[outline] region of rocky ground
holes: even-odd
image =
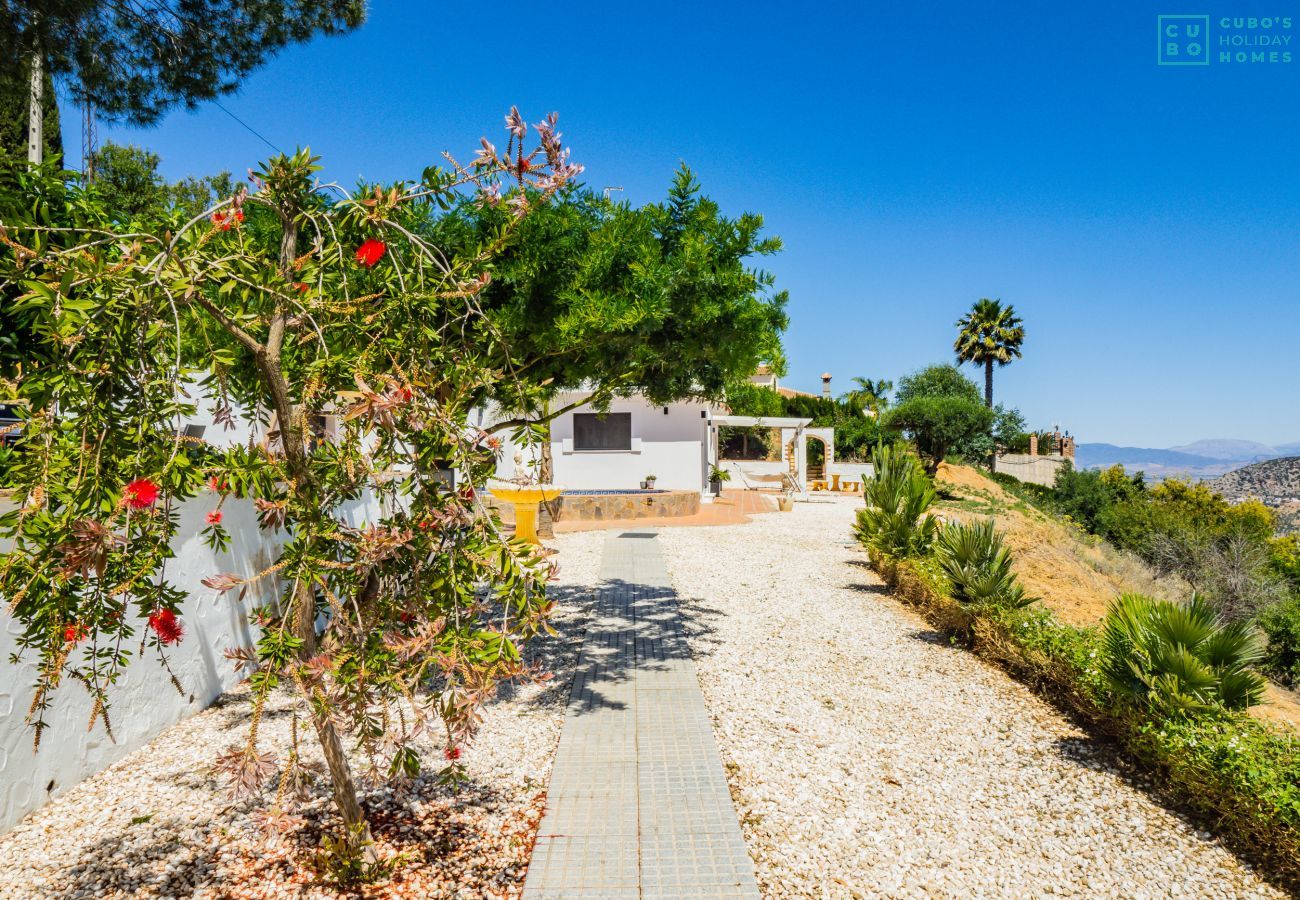
[[[310,866],[323,828],[335,822],[323,785],[310,801],[292,811],[302,822],[273,842],[258,821],[259,803],[231,803],[210,771],[215,756],[246,733],[248,706],[236,691],[216,706],[170,729],[137,752],[73,788],[0,838],[0,898],[228,897],[233,898],[354,896],[323,885]],[[549,684],[509,690],[488,708],[479,738],[464,754],[469,780],[458,796],[423,775],[408,789],[373,786],[364,795],[380,853],[385,859],[401,855],[407,861],[392,878],[365,889],[364,897],[511,897],[519,894],[544,800],[544,790],[563,719],[570,672],[577,655],[603,541],[602,533],[564,535],[548,542],[560,549],[559,614],[554,622],[563,637],[540,642],[535,650],[557,676]],[[292,719],[288,695],[277,696],[260,732],[263,749],[286,752]],[[445,764],[431,744],[426,755],[432,772]]]
[[[751,524],[698,531],[665,529],[660,539],[686,616],[702,684],[747,841],[765,897],[931,896],[1278,897],[1229,851],[1120,777],[1105,749],[1007,675],[950,644],[885,591],[849,538],[852,515],[861,500],[840,499],[796,506],[792,513],[758,516]]]

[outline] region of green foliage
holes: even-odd
[[[1300,593],[1294,593],[1288,598],[1265,609],[1257,623],[1268,639],[1266,662],[1268,670],[1292,686],[1300,686]]]
[[[1277,574],[1286,580],[1294,592],[1300,593],[1300,535],[1293,534],[1270,539],[1269,543],[1272,567]]]
[[[944,572],[952,583],[954,598],[963,603],[1021,608],[1035,602],[1036,598],[1027,596],[1012,569],[1012,558],[995,529],[993,519],[970,524],[948,523],[940,531],[936,546],[937,553]]]
[[[1263,645],[1256,630],[1243,623],[1223,623],[1207,600],[1195,595],[1185,605],[1134,594],[1124,594],[1111,603],[1103,627],[1102,671],[1113,689],[1120,695],[1161,715],[1200,713],[1217,709],[1244,709],[1261,701],[1266,680],[1251,667],[1263,657]]]
[[[366,6],[358,0],[319,0],[309,3],[288,0],[236,5],[220,0],[173,0],[144,4],[122,4],[105,0],[10,0],[0,21],[0,59],[4,59],[3,77],[13,78],[34,46],[42,49],[48,72],[72,85],[76,98],[87,96],[102,115],[139,124],[151,124],[170,108],[197,103],[235,90],[242,78],[287,45],[309,41],[315,34],[342,34],[361,25]]]
[[[735,415],[762,417],[780,417],[788,415],[787,398],[769,387],[742,380],[727,387],[725,393],[725,401],[731,413]]]
[[[854,389],[843,395],[842,400],[863,409],[871,412],[873,417],[878,417],[889,405],[889,394],[894,388],[893,382],[886,379],[875,379],[859,376],[853,378]]]
[[[994,407],[994,422],[992,432],[993,439],[999,448],[1009,449],[1020,441],[1022,437],[1027,438],[1025,431],[1026,425],[1025,419],[1018,409],[1008,409],[999,404]]]
[[[109,142],[104,144],[94,156],[95,178],[89,191],[115,219],[125,222],[144,216],[161,217],[166,210],[168,197],[167,185],[158,172],[160,158],[155,154],[134,146],[122,146]]]
[[[340,833],[322,835],[320,847],[309,856],[309,866],[318,877],[341,888],[350,889],[387,880],[408,860],[410,854],[403,854],[385,859],[377,858],[374,853],[374,842],[367,834],[364,828],[345,826]]]
[[[1120,466],[1103,471],[1092,469],[1079,470],[1067,465],[1057,470],[1053,500],[1053,506],[1056,511],[1066,515],[1090,532],[1106,537],[1113,537],[1122,526],[1117,518],[1116,507],[1143,494],[1146,489],[1140,473],[1129,480]]]
[[[160,160],[156,154],[134,146],[123,146],[108,141],[95,154],[93,183],[87,188],[87,193],[96,200],[114,221],[125,224],[137,219],[159,221],[175,209],[182,223],[206,210],[222,199],[234,195],[236,187],[229,173],[201,178],[187,178],[176,184],[169,184],[158,172]]]
[[[993,412],[981,402],[958,396],[921,396],[901,402],[886,414],[884,422],[885,427],[905,432],[916,447],[917,452],[925,462],[926,472],[932,475],[937,472],[939,464],[965,442],[987,434],[993,422]]]
[[[887,446],[879,449],[873,456],[874,476],[864,487],[865,509],[858,512],[855,532],[859,540],[868,548],[897,557],[909,557],[924,553],[931,545],[937,531],[937,520],[928,511],[936,498],[934,487],[911,456],[898,446]]]
[[[976,461],[985,457],[993,450],[992,431],[997,416],[981,399],[978,388],[953,365],[934,365],[901,378],[896,404],[883,418],[881,424],[885,429],[904,432],[912,441],[931,475],[937,472],[938,465],[952,454]]]
[[[1260,852],[1271,870],[1279,873],[1294,890],[1299,882],[1296,834],[1300,826],[1300,739],[1282,733],[1247,715],[1221,715],[1177,716],[1140,724],[1130,741],[1137,753],[1162,768],[1182,798],[1221,823],[1221,831],[1240,850]]]
[[[638,208],[612,203],[591,192],[574,189],[528,214],[491,266],[492,281],[477,295],[486,317],[484,352],[504,371],[526,371],[522,384],[537,386],[545,393],[585,387],[595,392],[594,403],[639,392],[658,405],[686,398],[721,399],[726,390],[751,375],[762,361],[781,356],[780,335],[787,325],[785,292],[773,292],[774,277],[753,266],[755,258],[778,252],[780,240],[762,235],[762,216],[747,213],[733,219],[722,215],[717,204],[702,195],[694,175],[684,167],[676,175],[665,202]],[[467,249],[488,242],[515,217],[511,204],[474,201],[465,202],[430,229],[441,246]],[[520,396],[517,383],[505,380],[494,399],[510,409],[537,405],[536,400]]]
[[[922,369],[901,378],[895,400],[895,404],[903,404],[915,399],[935,397],[955,397],[978,403],[982,402],[978,387],[956,367],[951,365],[937,364]]]
[[[405,749],[421,734],[445,734],[454,751],[474,736],[480,709],[501,682],[527,672],[518,647],[543,629],[552,604],[543,591],[549,567],[533,548],[504,536],[472,492],[449,492],[438,473],[449,461],[472,482],[487,477],[496,463],[487,436],[468,426],[471,411],[507,377],[480,349],[488,327],[475,301],[488,265],[522,220],[514,219],[488,242],[449,253],[415,236],[465,191],[523,183],[539,208],[575,173],[552,134],[523,178],[515,160],[490,155],[467,168],[428,169],[421,180],[334,198],[313,191],[316,162],[307,151],[271,159],[253,174],[253,190],[225,198],[219,215],[185,224],[138,215],[123,238],[102,196],[76,187],[52,169],[10,175],[2,202],[7,250],[0,258],[6,314],[27,339],[7,389],[26,404],[26,427],[7,470],[19,507],[0,517],[0,587],[19,629],[20,655],[36,663],[36,685],[29,723],[40,741],[54,691],[76,687],[90,692],[93,726],[109,727],[110,690],[140,649],[164,666],[182,634],[182,591],[170,560],[184,501],[252,503],[266,528],[286,538],[272,565],[258,573],[212,573],[203,583],[257,626],[255,648],[235,648],[231,662],[249,671],[253,703],[249,739],[220,758],[217,767],[239,792],[256,793],[281,764],[256,746],[257,727],[268,690],[291,683],[331,765],[334,795],[347,828],[364,823],[342,747],[342,729],[379,771],[408,778],[417,759]],[[176,427],[195,413],[195,395],[214,405],[217,421],[243,416],[259,439],[257,445],[221,448],[184,441]],[[337,434],[317,440],[312,424],[326,414],[337,416]],[[275,600],[251,611],[243,603],[250,584]],[[357,500],[370,510],[363,528],[350,524]],[[296,746],[279,774],[298,777]],[[215,547],[227,540],[215,525],[205,535]]]

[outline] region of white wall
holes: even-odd
[[[215,495],[205,493],[180,505],[180,527],[174,544],[175,558],[167,562],[166,576],[190,595],[180,610],[186,637],[169,651],[169,660],[186,693],[178,694],[155,655],[133,658],[110,693],[110,713],[116,744],[109,739],[101,722],[87,731],[91,703],[83,687],[67,678],[54,694],[39,752],[32,753],[32,731],[24,722],[33,694],[35,666],[30,656],[16,666],[8,660],[17,649],[21,625],[6,616],[0,638],[0,831],[5,831],[48,800],[142,745],[169,726],[203,709],[242,678],[222,655],[227,647],[253,645],[257,629],[248,623],[248,611],[278,597],[279,581],[273,575],[251,586],[242,602],[237,599],[238,590],[220,594],[199,584],[202,578],[222,572],[253,576],[275,562],[281,541],[258,529],[251,501],[226,501],[224,523],[233,538],[228,553],[213,553],[199,535],[206,513],[216,505]],[[340,517],[356,526],[373,513],[373,504],[358,502],[345,509]],[[137,636],[146,624],[135,622]]]
[[[1023,481],[1050,487],[1054,485],[1057,472],[1067,464],[1067,458],[1057,455],[999,454],[997,461],[997,470]]]
[[[706,491],[708,419],[703,414],[708,414],[713,407],[705,403],[685,402],[664,406],[651,406],[640,397],[611,401],[609,413],[631,413],[632,451],[577,451],[573,449],[573,413],[567,413],[557,418],[551,425],[552,455],[555,482],[571,489],[635,489],[646,476],[652,474],[657,477],[656,487],[662,489]],[[497,474],[505,479],[514,476],[514,456],[519,452],[527,465],[536,456],[536,448],[516,446],[506,434]],[[557,399],[557,405],[565,405],[577,398],[574,394]],[[582,407],[575,412],[592,413],[591,407]]]

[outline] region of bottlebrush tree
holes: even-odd
[[[512,109],[504,153],[484,139],[473,161],[428,168],[420,181],[348,191],[315,181],[316,161],[305,151],[272,159],[250,175],[250,185],[197,217],[134,233],[113,233],[95,199],[51,178],[4,210],[0,272],[14,315],[31,336],[30,364],[4,389],[26,405],[26,421],[8,479],[20,507],[0,518],[0,536],[13,544],[0,559],[0,593],[23,628],[21,647],[40,661],[30,719],[39,746],[53,692],[74,681],[93,696],[92,724],[112,731],[111,688],[138,649],[168,665],[169,651],[187,638],[170,558],[182,499],[210,496],[204,536],[217,549],[228,543],[221,506],[231,498],[255,503],[262,528],[284,541],[278,559],[259,575],[213,572],[203,583],[232,605],[247,603],[250,583],[277,584],[277,603],[245,611],[261,628],[255,646],[226,654],[250,676],[253,710],[248,739],[218,761],[238,791],[255,792],[278,771],[282,786],[302,780],[298,752],[281,761],[258,747],[257,730],[264,703],[275,686],[290,683],[320,741],[339,814],[353,836],[367,831],[343,742],[351,734],[377,777],[410,777],[420,766],[413,740],[431,732],[442,745],[446,778],[458,778],[460,749],[475,731],[480,707],[502,680],[529,675],[519,645],[545,627],[547,563],[530,548],[501,535],[470,489],[452,490],[439,475],[449,465],[476,479],[493,468],[495,440],[466,426],[470,405],[506,376],[482,362],[509,353],[476,304],[491,265],[524,217],[577,174],[550,116],[535,127],[538,142],[526,149],[529,128]],[[433,220],[468,194],[512,210],[507,222],[476,246],[446,255],[427,241]],[[219,424],[243,415],[259,428],[260,442],[224,450],[177,435],[196,406],[184,387],[198,380]],[[361,501],[371,512],[363,528],[346,525],[343,506]],[[337,434],[321,439],[315,424],[325,415],[336,417]]]

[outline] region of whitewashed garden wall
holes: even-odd
[[[251,585],[241,602],[236,591],[220,594],[199,584],[201,579],[222,571],[251,576],[274,564],[281,542],[258,529],[251,502],[228,500],[223,507],[224,523],[232,537],[229,552],[214,552],[200,538],[206,513],[216,505],[215,496],[202,495],[180,505],[181,525],[165,574],[174,583],[190,592],[180,614],[186,631],[183,642],[169,650],[169,661],[185,692],[179,694],[152,650],[133,660],[111,692],[111,712],[115,741],[110,740],[101,722],[87,729],[92,703],[83,688],[68,679],[55,694],[39,752],[33,753],[33,731],[24,722],[32,699],[36,667],[29,661],[11,663],[21,627],[6,615],[0,639],[0,833],[11,828],[27,814],[90,775],[104,769],[173,724],[203,709],[242,678],[223,656],[228,647],[249,646],[257,639],[256,627],[249,624],[248,613],[253,607],[273,602],[278,595],[279,581],[273,576]],[[345,511],[344,519],[359,526],[370,508],[358,502]],[[139,620],[136,634],[143,634],[145,623]]]

